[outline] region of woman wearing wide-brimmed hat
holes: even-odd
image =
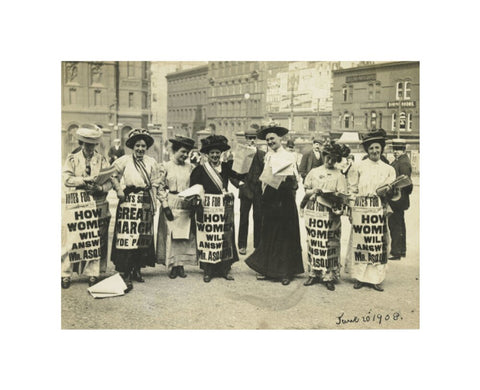
[[[161,208],[158,225],[157,240],[157,260],[162,264],[166,265],[169,277],[173,279],[178,276],[182,278],[186,277],[184,265],[197,265],[194,221],[191,215],[191,204],[188,200],[179,198],[178,194],[190,187],[190,175],[194,167],[187,160],[190,152],[196,144],[193,139],[178,135],[170,140],[172,152],[171,160],[162,164],[160,171],[160,178],[158,190],[158,197],[161,203]],[[180,225],[187,224],[191,227],[187,235]]]
[[[377,189],[383,186],[388,186],[395,180],[396,176],[394,168],[382,161],[381,157],[384,150],[387,136],[383,129],[379,129],[364,136],[362,142],[364,149],[368,154],[367,158],[353,165],[348,176],[348,183],[351,191],[354,195],[351,212],[352,226],[349,249],[347,256],[347,266],[351,271],[351,276],[356,280],[353,288],[358,289],[367,285],[378,291],[383,291],[382,283],[386,277],[389,239],[387,216],[387,201],[393,190],[381,196],[377,195]]]
[[[304,272],[301,249],[300,234],[298,214],[295,198],[295,192],[298,187],[298,175],[295,156],[283,148],[281,144],[282,138],[289,130],[273,123],[266,126],[261,127],[257,133],[257,137],[262,140],[266,140],[270,149],[265,156],[265,164],[260,180],[262,184],[262,225],[259,245],[252,254],[245,261],[247,265],[258,273],[257,279],[263,279],[268,278],[281,280],[283,285],[288,285],[294,276]]]
[[[335,290],[334,282],[340,278],[340,250],[341,216],[343,205],[337,197],[338,193],[347,195],[347,182],[345,177],[335,165],[350,153],[349,147],[331,142],[325,142],[322,152],[324,164],[320,167],[314,168],[307,174],[304,184],[305,196],[301,206],[306,206],[305,225],[306,223],[309,251],[309,279],[303,284],[307,287],[320,281],[324,282],[328,290]],[[323,232],[327,232],[328,239],[322,241],[318,236],[318,231],[315,220],[319,214],[321,217]],[[325,230],[324,225],[330,226]],[[313,234],[308,233],[311,228]],[[326,245],[319,245],[319,242]]]
[[[190,186],[198,184],[203,186],[205,194],[221,195],[224,202],[233,205],[234,199],[234,195],[228,192],[228,181],[231,179],[240,179],[241,176],[232,171],[233,161],[221,162],[221,157],[222,153],[230,149],[227,138],[221,135],[211,135],[201,140],[202,146],[200,152],[206,155],[207,159],[204,161],[193,170],[190,177]],[[204,270],[204,282],[209,283],[214,276],[219,276],[223,277],[227,280],[235,280],[230,273],[231,265],[238,260],[238,255],[235,243],[235,237],[233,221],[233,215],[224,215],[225,220],[231,220],[232,223],[222,232],[227,238],[223,241],[229,243],[229,247],[222,251],[222,257],[211,260],[199,258],[200,268]]]
[[[153,223],[156,206],[155,202],[160,175],[158,165],[155,159],[145,154],[155,141],[146,129],[132,129],[126,141],[126,146],[133,150],[133,154],[122,156],[113,163],[119,182],[122,177],[126,188],[116,190],[119,201],[117,209],[115,227],[111,254],[111,258],[116,270],[120,272],[127,285],[129,291],[133,288],[132,279],[141,282],[145,282],[139,269],[149,266],[154,267],[156,262],[154,243],[154,228]]]
[[[62,242],[64,243],[62,251],[62,288],[69,288],[71,281],[72,272],[89,276],[89,285],[91,286],[97,282],[100,274],[106,271],[108,246],[108,228],[110,217],[109,207],[106,198],[108,192],[112,187],[112,181],[108,179],[99,184],[94,180],[100,171],[109,167],[107,159],[94,149],[100,142],[102,135],[101,129],[93,125],[84,125],[77,130],[76,136],[81,148],[75,153],[69,154],[64,165],[63,174],[63,181],[65,186],[64,197],[64,206],[65,218],[69,218],[69,214],[78,216],[71,221],[66,221],[69,228],[62,226]],[[87,240],[74,237],[86,222],[81,217],[86,209],[89,215],[93,214],[92,210],[97,214],[88,220],[91,225],[97,227],[98,231],[83,233],[93,235],[92,239]],[[94,205],[86,204],[90,197],[94,199]],[[87,242],[90,247],[78,251]]]

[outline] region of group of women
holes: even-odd
[[[170,139],[173,154],[170,161],[159,164],[145,152],[155,142],[147,130],[140,129],[131,130],[125,145],[132,150],[132,154],[122,156],[113,162],[111,176],[100,185],[95,180],[96,176],[109,166],[105,158],[94,150],[101,137],[101,130],[94,127],[81,127],[77,133],[82,149],[68,156],[64,169],[64,183],[68,191],[82,191],[90,195],[98,204],[104,204],[109,190],[113,188],[119,199],[111,248],[111,259],[127,286],[126,293],[133,288],[133,281],[144,282],[140,269],[157,263],[166,265],[169,278],[186,278],[185,265],[199,265],[204,272],[203,279],[207,284],[216,275],[232,281],[231,265],[239,259],[236,248],[234,228],[224,232],[233,246],[230,256],[215,263],[199,260],[196,242],[196,219],[201,218],[202,202],[200,196],[180,197],[179,193],[198,184],[202,186],[205,194],[213,194],[233,202],[233,196],[228,190],[228,182],[237,183],[243,178],[232,169],[233,160],[222,162],[221,154],[230,149],[226,137],[213,135],[203,139],[200,151],[205,157],[195,168],[188,160],[190,151],[195,147],[194,140],[180,136]],[[287,286],[295,275],[304,273],[298,214],[295,198],[299,178],[293,155],[282,147],[282,138],[289,130],[274,124],[259,128],[257,137],[266,140],[269,150],[265,157],[265,167],[261,177],[262,185],[262,223],[260,243],[253,253],[246,258],[246,264],[258,273],[257,279],[275,279]],[[394,190],[390,188],[379,197],[375,190],[395,181],[395,170],[380,159],[385,146],[386,134],[382,129],[365,137],[362,143],[369,157],[354,165],[346,174],[335,167],[348,153],[348,148],[332,143],[324,146],[324,165],[310,171],[304,182],[307,199],[307,208],[323,211],[339,230],[342,211],[352,219],[358,218],[355,213],[365,212],[365,205],[376,205],[375,212],[382,214],[384,223],[382,241],[386,253],[388,244],[387,199]],[[361,256],[356,255],[355,248],[349,248],[347,267],[355,280],[354,289],[369,285],[378,291],[383,291],[382,283],[386,272],[386,256],[374,257],[363,251]],[[106,271],[108,229],[102,229],[100,236],[101,247],[99,259],[77,261],[68,254],[71,241],[65,238],[62,254],[62,288],[70,287],[72,271],[89,275],[89,286],[97,282],[101,272]],[[340,261],[328,262],[323,266],[314,266],[309,255],[307,287],[323,280],[328,290],[333,290],[340,274]],[[327,195],[332,194],[348,194],[350,208],[344,204],[339,209]],[[156,241],[154,237],[154,217],[158,207],[157,200],[160,204]],[[339,234],[334,234],[330,244],[339,246]],[[274,174],[280,163],[283,174]],[[351,236],[350,247],[354,245]]]

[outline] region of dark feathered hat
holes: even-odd
[[[169,139],[169,143],[170,142],[173,144],[179,145],[188,149],[189,150],[193,149],[195,145],[195,141],[193,139],[179,135],[175,135],[175,138]]]
[[[362,137],[362,144],[366,152],[368,150],[369,146],[373,143],[380,143],[382,150],[385,146],[387,136],[385,130],[381,129],[379,129],[370,132]]]
[[[223,152],[230,149],[227,138],[221,135],[211,135],[201,140],[202,148],[200,149],[201,153],[207,153],[211,150],[213,149],[217,149]]]

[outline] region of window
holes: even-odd
[[[404,131],[407,129],[407,125],[409,126],[409,131],[411,131],[411,127],[412,113],[407,116],[405,112],[400,112],[399,121],[399,125],[400,131]],[[392,131],[396,131],[397,130],[396,125],[397,127],[397,113],[393,113],[392,116]],[[411,122],[407,124],[407,120]]]
[[[407,131],[412,131],[413,114],[411,113],[410,112],[407,116]]]
[[[128,107],[131,108],[132,108],[134,104],[133,103],[133,99],[134,95],[133,92],[129,92],[128,97]]]
[[[396,96],[397,100],[403,100],[403,99],[407,100],[411,99],[411,82],[409,81],[398,81],[397,84]]]
[[[349,88],[349,95],[348,97],[349,101],[353,101],[353,85],[350,85]]]
[[[100,106],[102,104],[101,101],[101,90],[94,90],[94,106]]]
[[[381,83],[377,81],[378,82],[373,83],[373,82],[368,84],[368,100],[379,100],[380,98]]]
[[[404,92],[405,98],[405,99],[409,100],[411,97],[411,83],[407,81],[406,81],[404,85],[405,93]]]
[[[378,124],[379,128],[382,128],[382,117],[383,117],[382,113],[379,113],[378,116]]]
[[[343,87],[342,90],[343,101],[346,102],[347,100],[347,88],[345,87]]]
[[[370,117],[370,122],[372,131],[373,130],[375,130],[377,125],[377,116],[375,111],[372,111]]]
[[[148,101],[147,94],[148,93],[144,92],[142,94],[142,109],[147,109],[148,107]]]
[[[345,129],[349,129],[350,121],[350,115],[347,113],[345,113],[343,118],[344,122],[344,127]]]
[[[405,131],[406,127],[406,118],[407,120],[406,113],[404,112],[400,112],[399,121],[399,125],[400,131]]]
[[[369,83],[368,86],[368,100],[374,100],[374,87],[373,83]]]
[[[76,88],[70,88],[69,91],[69,104],[75,104],[77,103],[76,94]]]

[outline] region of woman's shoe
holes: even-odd
[[[172,268],[168,276],[170,277],[168,278],[175,279],[178,275],[177,267],[172,267]]]
[[[230,273],[230,271],[228,271],[224,273],[224,277],[226,280],[233,281],[234,279],[234,278]]]
[[[256,277],[257,280],[266,280],[267,278],[266,276],[261,274],[257,274]]]
[[[177,272],[178,276],[182,278],[186,278],[187,276],[186,274],[183,266],[179,266],[178,268],[177,266]]]
[[[89,286],[90,287],[94,285],[98,282],[98,278],[94,276],[92,276],[90,277],[88,282]]]
[[[359,281],[356,281],[353,287],[355,289],[359,289],[363,287],[364,285],[364,283]]]
[[[288,278],[284,278],[283,280],[282,278],[281,284],[285,286],[290,284],[290,279]]]
[[[141,283],[145,282],[145,281],[141,274],[140,269],[134,269],[132,272],[132,276],[133,280],[134,280]]]
[[[372,288],[375,290],[380,292],[384,291],[383,287],[379,284],[372,284]]]
[[[325,283],[327,288],[329,291],[333,291],[335,290],[335,286],[333,282],[332,281],[328,281]]]
[[[70,287],[71,281],[70,277],[65,277],[61,278],[61,285],[63,289],[68,289]]]
[[[127,289],[124,290],[124,292],[125,294],[129,292],[133,289],[133,283],[131,281],[127,281],[126,284],[127,285]]]
[[[203,281],[206,283],[209,283],[210,282],[212,278],[210,274],[206,274],[206,272],[203,277]]]

